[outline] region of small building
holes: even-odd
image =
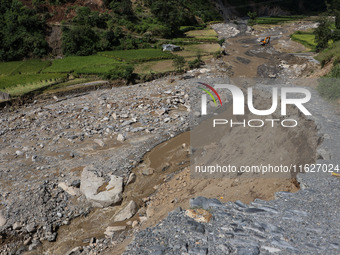
[[[162,45],[163,51],[179,51],[181,50],[180,46],[178,46],[171,44],[164,44]]]

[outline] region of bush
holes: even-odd
[[[336,11],[335,16],[335,23],[336,29],[340,29],[340,11]]]
[[[319,61],[324,65],[331,61],[333,59],[340,59],[340,41],[335,41],[334,43],[329,46],[331,47],[329,47],[318,54],[315,58]]]
[[[251,20],[255,20],[257,16],[257,12],[253,12],[249,11],[247,14],[248,16]]]
[[[196,60],[190,61],[189,60],[188,65],[190,69],[198,68],[203,64],[201,60],[200,62],[198,59],[194,59]]]
[[[78,7],[76,13],[77,11],[77,16],[73,18],[73,22],[78,25],[96,27],[104,29],[108,27],[106,23],[109,19],[108,15],[104,14],[100,14],[99,12],[93,11],[88,7]]]
[[[213,57],[215,58],[219,58],[223,56],[222,55],[221,51],[217,51],[213,53]]]
[[[102,76],[106,79],[113,80],[121,79],[125,80],[129,80],[132,78],[133,74],[134,67],[131,65],[119,65],[121,66],[117,66],[116,68],[109,71],[105,74]]]
[[[222,46],[225,41],[225,38],[221,38],[223,39],[218,40],[219,45]]]
[[[331,24],[331,23],[328,17],[326,16],[320,16],[318,22],[319,22],[319,26],[314,30],[315,38],[315,42],[317,43],[316,48],[317,51],[320,51],[328,47],[328,42],[331,38],[332,33],[330,28]]]
[[[198,52],[197,57],[195,60],[191,61],[188,62],[188,65],[190,69],[202,67],[200,66],[204,64],[204,63],[201,58],[201,56]]]
[[[183,69],[185,65],[186,62],[184,57],[182,56],[175,55],[174,59],[173,60],[173,66],[175,67],[176,71],[180,72],[184,70]]]
[[[90,28],[86,26],[75,26],[70,29],[64,27],[62,37],[62,47],[64,55],[71,55],[84,56],[91,55],[95,52],[96,48],[96,44],[99,40],[99,39],[95,32]]]

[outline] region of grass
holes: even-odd
[[[23,61],[14,61],[10,62],[1,62],[0,65],[0,75],[10,75],[13,71],[14,70],[23,63],[21,62]]]
[[[209,38],[218,37],[217,33],[212,29],[205,29],[203,30],[192,30],[185,33],[187,37],[201,38]]]
[[[169,43],[180,45],[197,44],[204,42],[216,43],[218,42],[218,38],[216,37],[202,37],[198,38],[194,37],[185,37],[181,38],[175,38],[169,41],[166,42]]]
[[[265,24],[272,25],[281,24],[281,23],[294,21],[305,18],[305,16],[297,15],[293,15],[291,16],[286,16],[268,17],[259,17],[252,21],[253,25],[256,24],[261,24],[261,25]]]
[[[135,50],[124,50],[110,51],[100,52],[99,54],[108,58],[113,58],[119,61],[136,62],[143,62],[148,61],[165,59],[169,59],[174,58],[172,54],[168,52],[164,52],[160,49],[139,49]]]
[[[38,89],[42,87],[56,83],[61,80],[66,79],[66,74],[24,74],[20,75],[4,76],[0,77],[0,90],[10,94],[12,96],[19,96],[31,91]]]
[[[159,61],[153,61],[142,63],[139,64],[135,66],[135,68],[134,72],[140,74],[160,73],[163,73],[171,71],[175,71],[175,69],[173,66],[173,61],[171,60],[163,60]]]
[[[182,51],[177,52],[173,53],[175,54],[186,57],[195,57],[199,52],[202,56],[207,55],[209,55],[215,53],[215,52],[220,50],[220,45],[216,43],[206,43],[202,44],[199,44],[187,45],[183,47],[185,49]]]
[[[113,59],[102,56],[96,55],[90,56],[72,56],[61,59],[54,60],[51,66],[43,70],[44,73],[70,73],[74,72],[79,73],[101,74],[106,72],[114,68],[119,62]]]
[[[80,84],[90,82],[96,79],[92,78],[77,78],[75,79],[64,82],[59,83],[53,86],[48,87],[42,92],[45,94],[49,94],[53,93],[57,91],[61,91],[65,88],[71,86]]]
[[[51,63],[48,61],[44,61],[36,59],[32,59],[32,60],[21,61],[5,62],[0,63],[0,75],[6,75],[25,74],[38,73],[43,69],[47,67]]]
[[[200,25],[192,26],[180,26],[180,31],[184,33],[192,30],[200,30],[204,29],[206,25],[204,24]]]
[[[311,51],[315,51],[316,49],[315,35],[314,36],[313,31],[296,31],[290,36],[292,40],[299,42]]]
[[[319,53],[315,58],[323,65],[324,65],[334,59],[334,61],[340,61],[340,41],[337,41],[332,44],[326,49]]]

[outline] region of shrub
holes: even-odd
[[[64,55],[69,55],[86,56],[95,53],[96,45],[99,39],[95,32],[90,28],[86,26],[76,26],[69,29],[64,27],[62,37],[62,47]]]
[[[218,40],[219,45],[222,46],[225,41],[225,38],[221,38],[223,39]]]
[[[255,20],[257,16],[257,14],[258,13],[254,12],[249,11],[247,14],[248,16],[251,20]]]
[[[195,60],[191,61],[188,62],[188,64],[189,68],[194,69],[192,68],[197,68],[202,67],[200,66],[204,64],[204,63],[201,58],[201,56],[198,52],[197,57]]]
[[[107,26],[108,15],[104,14],[100,14],[99,12],[93,11],[88,7],[80,7],[78,8],[77,9],[77,16],[73,18],[73,22],[78,25],[96,27],[105,29]]]
[[[129,80],[132,78],[133,74],[134,67],[131,65],[120,65],[115,68],[109,71],[105,74],[102,76],[106,79],[113,80],[121,79],[125,80]]]
[[[173,60],[173,65],[176,70],[176,71],[180,72],[184,70],[183,69],[185,65],[186,62],[184,57],[182,56],[175,55],[175,56]]]
[[[316,48],[317,51],[320,51],[328,47],[328,42],[331,38],[331,34],[332,34],[330,27],[331,24],[328,17],[324,16],[321,16],[318,21],[319,23],[318,27],[314,30],[315,38],[315,42],[317,43]]]

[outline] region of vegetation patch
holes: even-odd
[[[198,38],[194,37],[184,37],[180,38],[175,38],[171,40],[165,42],[168,43],[179,45],[183,45],[198,44],[203,42],[212,43],[216,43],[218,42],[218,38],[216,37],[202,37]]]
[[[147,74],[164,73],[172,71],[175,71],[175,68],[173,66],[173,61],[171,60],[164,60],[160,61],[152,61],[139,64],[135,66],[135,73],[142,74]]]
[[[44,86],[53,84],[62,80],[66,78],[66,74],[20,74],[22,75],[0,76],[0,90],[4,91],[8,93],[13,96],[21,95],[35,89],[40,88]]]
[[[333,62],[340,62],[340,41],[336,41],[327,48],[321,52],[315,57],[321,64],[323,66],[327,63],[333,60],[335,61]]]
[[[293,40],[300,43],[312,51],[315,51],[317,43],[315,41],[315,33],[314,35],[313,31],[296,31],[290,36],[292,40]]]
[[[290,22],[298,20],[305,18],[305,16],[298,15],[294,15],[292,16],[285,16],[267,17],[258,17],[254,19],[251,20],[252,22],[251,26],[252,25],[258,24],[263,25],[275,25],[280,24],[286,22]]]
[[[201,44],[196,44],[183,46],[183,49],[185,50],[178,52],[174,53],[174,54],[186,57],[193,57],[198,55],[196,54],[199,54],[203,56],[208,55],[214,54],[215,52],[220,51],[220,45],[216,43],[212,44],[213,43],[205,43]]]
[[[207,38],[218,37],[218,36],[215,30],[211,29],[207,29],[203,30],[192,30],[185,33],[187,37],[202,38]]]
[[[113,58],[119,61],[136,62],[142,62],[154,60],[169,59],[173,58],[173,55],[169,52],[164,52],[160,49],[138,49],[136,50],[124,50],[110,51],[100,52],[99,54],[108,58]]]
[[[102,74],[106,72],[116,66],[120,64],[117,60],[98,55],[94,55],[90,56],[72,56],[54,60],[51,66],[43,70],[43,72],[52,73],[71,73],[73,72],[81,74],[83,73],[90,74],[88,73],[95,74]]]
[[[90,82],[94,80],[93,78],[77,78],[75,79],[59,83],[53,86],[50,86],[45,89],[44,89],[43,93],[46,94],[51,94],[58,91],[62,91],[63,89],[67,87],[84,83]]]
[[[0,62],[0,75],[10,75],[13,71],[14,70],[19,67],[22,63],[22,61],[13,61],[11,62]]]

